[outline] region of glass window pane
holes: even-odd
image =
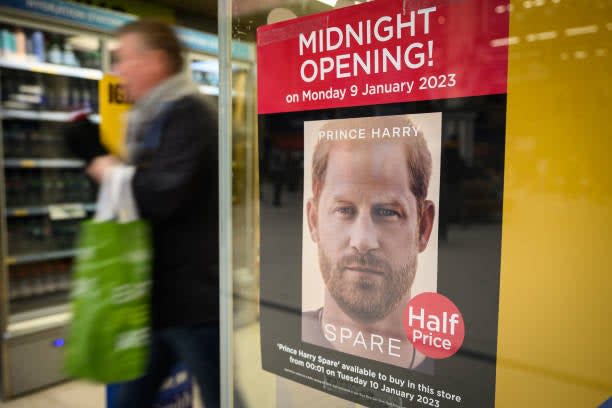
[[[274,314],[279,321],[289,321],[305,309],[304,291],[294,292],[291,278],[296,267],[302,267],[303,246],[310,227],[304,220],[311,186],[303,177],[312,159],[304,145],[304,122],[350,117],[442,112],[439,171],[439,204],[432,238],[437,244],[437,276],[432,291],[462,293],[461,311],[468,317],[470,333],[454,361],[473,367],[452,384],[456,390],[491,401],[487,406],[527,406],[531,404],[563,406],[600,406],[609,396],[610,382],[602,373],[612,372],[611,360],[600,357],[612,355],[611,343],[604,340],[612,334],[603,300],[612,289],[608,275],[611,266],[606,253],[612,228],[609,173],[606,152],[611,150],[608,121],[611,23],[609,2],[599,1],[586,5],[564,0],[495,2],[470,0],[461,4],[476,5],[478,12],[455,17],[439,16],[434,24],[453,28],[445,33],[472,31],[474,36],[461,36],[462,45],[435,58],[467,60],[477,69],[491,50],[504,49],[507,53],[507,92],[425,100],[415,104],[363,106],[358,113],[340,112],[338,117],[306,107],[301,114],[276,113],[257,123],[256,63],[232,67],[232,216],[234,328],[233,332],[235,403],[251,407],[352,407],[358,405],[277,376],[261,368],[262,314]],[[231,40],[255,46],[257,28],[271,23],[356,5],[357,1],[260,2],[249,0],[232,0],[231,5]],[[481,35],[500,29],[493,21],[501,16],[509,20],[509,31],[483,44]],[[262,274],[277,278],[273,297],[260,286]],[[273,63],[282,70],[295,55],[288,54]],[[474,382],[469,379],[486,371],[490,382]],[[492,308],[482,308],[483,297],[490,296]],[[440,374],[444,362],[435,361],[434,372]],[[581,135],[578,143],[567,127],[574,128]],[[585,280],[577,279],[575,273],[588,269]],[[486,84],[491,77],[483,74],[477,81]],[[264,326],[263,330],[283,330]]]

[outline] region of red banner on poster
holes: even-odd
[[[497,2],[487,0],[456,0],[438,1],[378,0],[353,7],[346,8],[262,27],[258,31],[257,45],[258,55],[258,110],[260,114],[439,99],[507,93],[507,77],[508,13],[496,13]]]

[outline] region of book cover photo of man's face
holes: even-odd
[[[439,190],[440,137],[441,113],[305,122],[304,217],[302,287],[304,316],[315,317],[318,325],[303,324],[302,340],[308,342],[318,342],[308,331],[321,330],[326,346],[359,355],[375,358],[378,349],[387,357],[382,360],[398,365],[407,365],[403,355],[400,359],[391,358],[410,348],[402,331],[401,318],[406,302],[419,291],[435,291],[437,239],[432,240]],[[427,259],[419,260],[420,254],[429,251]],[[315,304],[315,291],[319,293],[319,303]],[[345,343],[360,343],[347,348]],[[418,275],[420,279],[415,289],[415,280]]]

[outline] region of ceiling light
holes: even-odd
[[[548,40],[553,39],[557,37],[557,32],[555,31],[548,31],[546,32],[542,32],[537,35],[539,40]]]
[[[518,37],[509,37],[507,38],[503,38],[495,39],[490,42],[491,47],[496,47],[519,44],[520,40]]]
[[[598,27],[595,25],[588,25],[590,26],[577,27],[569,28],[565,30],[566,37],[567,36],[573,36],[589,34],[594,33],[598,31]]]
[[[337,0],[316,0],[331,7],[335,7]]]
[[[588,53],[585,51],[575,51],[574,53],[574,57],[577,59],[585,59],[588,57]]]
[[[526,37],[527,41],[531,42],[539,40],[548,40],[553,39],[557,37],[557,32],[555,31],[548,31],[546,32],[542,32],[533,34],[528,34]]]

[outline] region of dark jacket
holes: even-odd
[[[218,192],[218,140],[216,111],[196,95],[184,97],[172,103],[156,124],[146,131],[144,138],[148,145],[146,159],[139,160],[133,182],[134,195],[141,217],[149,221],[152,228],[153,254],[152,322],[154,329],[217,322],[219,317],[219,289]]]

